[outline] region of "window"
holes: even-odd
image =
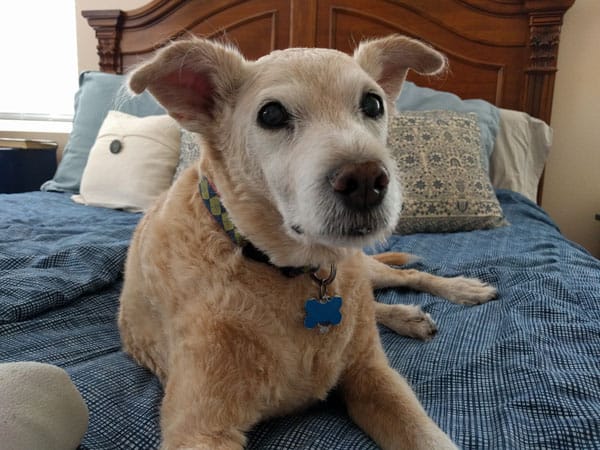
[[[0,2],[0,16],[3,20],[0,29],[0,119],[59,121],[71,121],[73,113],[73,100],[77,87],[77,60],[74,0],[20,0]]]

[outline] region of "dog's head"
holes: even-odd
[[[130,77],[130,86],[137,94],[147,88],[176,120],[189,130],[202,134],[207,144],[205,158],[210,159],[237,193],[230,194],[265,200],[277,213],[282,228],[289,238],[306,246],[345,247],[362,247],[384,237],[393,230],[401,209],[401,192],[394,163],[386,147],[388,119],[394,110],[394,104],[409,69],[425,74],[435,73],[443,68],[445,61],[442,55],[420,42],[401,36],[393,36],[361,43],[353,56],[329,49],[291,49],[274,52],[256,61],[247,61],[235,49],[206,40],[179,41],[158,52],[154,59],[138,68]],[[234,219],[237,211],[230,211]]]

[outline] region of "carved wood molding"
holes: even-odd
[[[562,23],[563,12],[553,14],[530,14],[529,63],[528,71],[556,71],[560,32]]]
[[[564,15],[568,9],[572,6],[575,0],[525,0],[524,5],[529,17],[529,29],[530,29],[528,46],[529,52],[529,63],[527,69],[528,72],[555,72],[557,67],[557,61],[560,33]]]
[[[528,49],[528,63],[525,70],[525,85],[523,101],[523,110],[534,116],[550,123],[555,76],[557,69],[557,61],[560,37],[560,33],[564,15],[574,2],[574,0],[525,0],[525,6],[528,12],[530,33],[527,45]]]
[[[122,60],[119,46],[121,35],[121,24],[124,13],[120,10],[107,10],[103,11],[83,11],[82,14],[87,20],[90,26],[94,29],[98,43],[97,48],[100,70],[104,72],[118,73],[122,73]]]

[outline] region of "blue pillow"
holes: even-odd
[[[411,82],[407,81],[404,84],[400,95],[396,102],[396,108],[400,111],[417,111],[440,110],[447,110],[465,113],[476,113],[478,118],[481,138],[481,157],[484,169],[489,173],[489,163],[494,147],[500,119],[498,108],[485,100],[471,99],[473,100],[463,100],[459,97],[453,94],[428,88],[420,87]]]
[[[42,185],[41,190],[79,193],[82,174],[86,165],[89,152],[95,141],[99,130],[109,110],[116,110],[140,117],[165,114],[164,110],[148,92],[135,96],[130,96],[126,88],[127,76],[91,71],[85,71],[79,77],[79,89],[75,96],[75,103],[73,123],[73,128],[64,150],[62,158],[53,179],[46,182]]]

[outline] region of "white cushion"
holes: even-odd
[[[509,189],[521,193],[531,200],[536,202],[538,184],[552,144],[552,129],[543,121],[532,117],[522,112],[504,109],[500,109],[500,121],[494,149],[490,162],[490,177],[494,188]]]
[[[159,195],[169,188],[179,158],[180,128],[175,120],[165,115],[159,116],[137,117],[116,111],[110,111],[99,130],[98,136],[92,148],[82,177],[80,194],[72,197],[74,201],[88,205],[132,211],[145,211]]]

